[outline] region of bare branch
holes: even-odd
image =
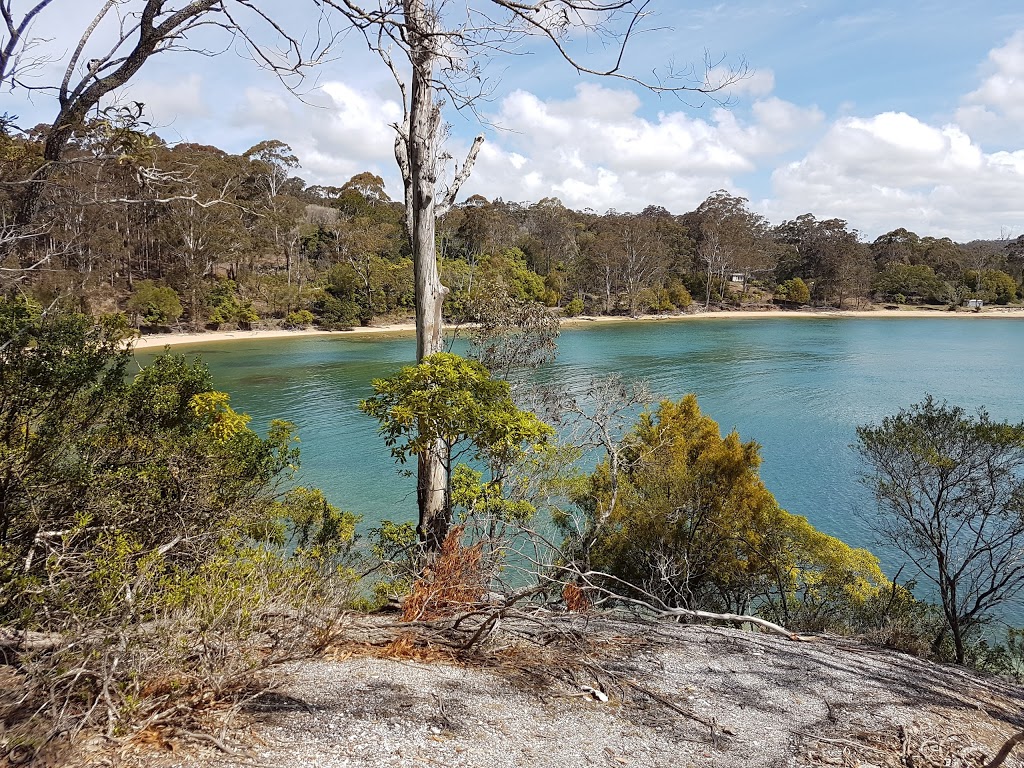
[[[437,218],[441,218],[449,213],[462,186],[471,174],[474,164],[485,139],[481,133],[475,139],[462,166],[457,172],[444,197],[434,213]]]
[[[983,768],[999,768],[1006,760],[1015,747],[1019,744],[1024,743],[1024,731],[1020,731],[1007,740],[992,761],[986,764]]]
[[[116,5],[117,0],[108,0],[94,18],[81,37],[76,48],[68,62],[60,89],[60,99],[62,103],[66,101],[72,75],[84,49],[91,38],[97,27],[110,10]],[[89,74],[86,79],[90,76],[94,76],[102,62],[97,62],[97,64],[89,67]]]
[[[22,63],[22,56],[34,45],[34,41],[24,39],[37,15],[53,2],[53,0],[42,0],[26,13],[20,22],[16,22],[12,9],[13,0],[0,0],[0,15],[3,19],[9,36],[0,53],[0,86],[6,81],[12,83],[21,73],[45,65],[49,60],[44,58]]]

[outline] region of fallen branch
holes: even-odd
[[[47,651],[55,649],[65,641],[65,636],[60,633],[49,633],[24,630],[16,630],[6,627],[0,627],[0,649],[9,649],[21,651]]]
[[[870,745],[845,739],[829,738],[804,731],[796,730],[793,733],[809,738],[822,743],[839,746],[857,749],[864,749],[884,754],[889,754],[889,752]]]
[[[668,699],[631,679],[624,679],[623,682],[638,692],[676,713],[688,719],[692,720],[709,729],[712,742],[716,748],[720,748],[719,733],[732,733],[727,729],[720,729],[715,719],[709,720],[701,717],[696,714],[677,705]]]
[[[677,608],[661,612],[660,616],[664,618],[676,616],[694,618],[711,621],[717,621],[736,624],[744,624],[748,623],[796,642],[813,642],[815,638],[802,636],[789,630],[782,626],[754,616],[728,613],[719,613],[697,610]]]
[[[561,570],[567,573],[583,584],[587,590],[649,611],[659,618],[682,617],[736,624],[751,624],[772,633],[796,642],[813,642],[813,638],[802,636],[782,626],[758,617],[743,614],[721,613],[692,609],[673,607],[637,586],[605,572],[591,570],[584,572],[572,567],[563,567]],[[622,593],[614,591],[596,582],[595,577],[603,581],[615,582],[624,588]],[[648,599],[643,599],[627,596],[627,592],[638,592]]]
[[[1007,740],[1002,747],[993,760],[984,766],[984,768],[999,768],[1006,760],[1014,748],[1019,744],[1024,743],[1024,731],[1020,731]]]

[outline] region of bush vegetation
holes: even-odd
[[[834,629],[848,625],[858,610],[891,587],[874,556],[815,530],[805,519],[783,511],[758,477],[759,445],[742,441],[734,431],[723,438],[716,423],[701,412],[693,394],[678,402],[662,401],[654,411],[644,412],[623,441],[615,473],[606,459],[590,477],[588,489],[578,501],[586,516],[585,525],[574,521],[573,529],[586,531],[592,542],[586,553],[590,566],[633,586],[662,605],[734,613],[756,612],[768,619],[801,629]]]
[[[187,729],[216,701],[253,692],[256,671],[329,638],[344,607],[352,601],[354,580],[347,568],[356,519],[330,506],[318,491],[281,489],[299,462],[292,425],[274,421],[263,438],[248,427],[248,418],[232,409],[227,395],[214,390],[205,366],[168,354],[128,379],[131,358],[123,319],[95,323],[86,317],[14,298],[0,301],[0,601],[0,654],[19,684],[0,692],[0,740],[6,749],[33,754],[55,738],[89,727],[122,736],[156,723]]]

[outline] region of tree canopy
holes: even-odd
[[[830,621],[845,616],[888,584],[874,556],[815,530],[806,520],[783,511],[758,476],[759,446],[754,442],[743,442],[735,431],[722,438],[717,423],[700,411],[695,395],[689,395],[678,402],[662,401],[654,411],[644,412],[625,439],[618,460],[617,495],[606,520],[592,520],[598,527],[591,555],[592,566],[636,586],[669,606],[741,612],[759,610],[777,620],[798,621],[809,626],[827,626]],[[611,463],[605,462],[592,474],[590,490],[581,503],[592,511],[607,505],[613,482]]]
[[[930,397],[882,420],[881,424],[858,427],[859,450],[870,472],[865,479],[879,503],[874,525],[883,541],[906,555],[937,591],[946,625],[934,642],[941,645],[947,633],[951,636],[957,662],[965,661],[966,641],[998,607],[1018,599],[1024,588],[1024,431],[1024,423],[995,422],[983,408],[973,414]]]
[[[495,477],[500,480],[502,468],[515,461],[526,446],[537,445],[553,434],[553,430],[528,411],[521,410],[514,404],[508,382],[493,378],[483,365],[451,353],[436,353],[415,366],[407,366],[394,376],[373,381],[375,395],[361,402],[359,409],[378,420],[380,433],[397,461],[404,464],[411,456],[419,457],[441,445],[439,453],[445,466],[444,504],[435,517],[420,522],[423,540],[436,538],[438,547],[444,540],[451,522],[452,506],[450,479],[453,463],[461,459],[485,463],[490,466]]]

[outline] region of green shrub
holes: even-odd
[[[248,299],[243,299],[239,296],[237,283],[232,280],[218,280],[210,292],[208,300],[210,308],[208,315],[209,322],[215,325],[227,323],[236,323],[243,328],[259,321],[259,316],[254,310],[252,301]]]
[[[582,298],[576,297],[567,303],[564,308],[564,313],[566,317],[575,317],[581,315],[584,311],[584,304]]]
[[[378,577],[374,584],[374,605],[378,606],[408,593],[412,585],[420,574],[419,561],[420,549],[415,526],[411,523],[398,523],[388,520],[383,520],[381,526],[370,531],[371,553],[379,562]]]
[[[858,607],[889,587],[875,556],[817,531],[804,519],[782,510],[758,477],[759,456],[757,443],[743,443],[735,432],[722,438],[717,423],[701,413],[694,395],[677,402],[663,401],[654,412],[644,412],[622,444],[615,469],[605,460],[591,476],[588,491],[576,498],[585,518],[562,525],[569,537],[568,559],[583,560],[635,588],[639,594],[670,606],[739,612],[757,611],[774,621],[817,629],[846,624]]]
[[[666,288],[668,295],[668,299],[677,309],[685,309],[691,305],[693,301],[690,293],[682,282],[677,279],[672,279],[668,281]]]
[[[308,310],[299,310],[288,314],[284,322],[285,326],[291,328],[305,328],[313,324],[315,320],[314,315]]]
[[[352,301],[340,299],[329,293],[326,293],[314,303],[314,310],[319,315],[321,327],[328,330],[350,329],[360,323],[360,314],[361,310],[358,304]]]
[[[810,300],[810,290],[806,283],[799,277],[794,277],[784,282],[775,289],[775,300],[787,303],[806,305]]]
[[[176,322],[184,312],[178,294],[174,289],[164,286],[157,286],[152,280],[144,280],[137,284],[134,292],[127,302],[127,309],[132,314],[135,324],[143,323],[149,325],[163,325]]]
[[[48,744],[56,734],[74,735],[79,729],[97,727],[115,736],[150,718],[198,717],[222,696],[245,695],[257,670],[330,638],[339,613],[355,595],[349,557],[356,519],[330,506],[319,492],[300,489],[279,495],[299,460],[291,424],[273,421],[265,438],[248,428],[248,417],[233,410],[227,394],[214,391],[205,366],[166,354],[128,380],[132,351],[124,346],[125,325],[57,311],[44,316],[24,301],[0,299],[0,344],[5,348],[0,396],[0,488],[0,654],[18,676],[18,686],[0,691],[0,753],[11,743]]]

